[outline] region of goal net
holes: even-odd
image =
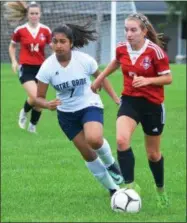
[[[97,60],[99,64],[107,64],[111,59],[111,50],[116,50],[111,48],[111,41],[116,43],[120,41],[124,41],[124,20],[127,16],[129,14],[136,11],[135,5],[133,1],[115,1],[115,10],[112,9],[112,1],[97,1],[91,0],[93,1],[35,1],[41,5],[42,13],[41,22],[48,26],[52,29],[59,25],[63,23],[67,23],[84,24],[89,20],[93,20],[93,28],[96,28],[99,37],[97,41],[89,43],[89,45],[81,49],[80,50],[89,54]],[[10,62],[8,54],[8,47],[10,40],[11,34],[15,28],[7,24],[8,23],[4,20],[2,3],[6,3],[1,1],[1,62]],[[112,18],[116,18],[115,25],[116,26],[112,26]],[[47,50],[47,54],[49,54],[49,50]]]

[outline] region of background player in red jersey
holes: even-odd
[[[124,79],[124,87],[121,99],[121,105],[118,112],[117,125],[117,129],[118,159],[123,177],[127,187],[132,188],[140,192],[140,188],[134,181],[134,176],[135,158],[130,144],[132,135],[139,122],[141,123],[145,137],[145,145],[150,168],[152,172],[156,185],[155,188],[157,193],[158,205],[160,208],[168,206],[168,200],[164,186],[164,159],[160,151],[160,141],[165,121],[164,98],[164,91],[163,86],[172,83],[172,78],[169,66],[168,57],[162,49],[162,42],[147,17],[141,14],[138,13],[129,15],[125,22],[125,30],[127,41],[126,43],[120,43],[116,49],[116,57],[97,78],[92,85],[92,90],[95,91],[99,88],[104,78],[113,72],[121,66]]]
[[[31,111],[31,117],[28,129],[29,132],[34,133],[36,132],[36,124],[38,123],[41,113],[41,109],[33,106],[34,98],[36,97],[37,85],[37,81],[35,77],[39,69],[45,58],[44,51],[46,44],[51,44],[51,33],[50,29],[46,26],[40,23],[41,11],[40,7],[37,3],[33,2],[28,5],[22,1],[18,1],[14,2],[9,2],[5,4],[6,13],[5,13],[7,20],[11,23],[15,24],[25,19],[27,15],[28,22],[23,25],[17,27],[14,31],[9,47],[9,53],[11,60],[12,64],[12,68],[15,73],[19,70],[19,79],[22,85],[27,92],[28,98],[25,103],[23,109],[21,109],[19,116],[19,123],[20,128],[24,129],[26,128],[27,116],[28,112]],[[19,62],[19,66],[16,57],[16,49],[17,43],[20,43]]]

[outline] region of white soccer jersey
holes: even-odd
[[[90,56],[84,53],[77,51],[72,51],[72,56],[70,61],[68,65],[64,67],[59,63],[56,57],[56,54],[52,54],[50,57],[45,60],[40,69],[36,77],[40,81],[44,83],[52,85],[55,88],[57,97],[61,101],[61,105],[56,108],[61,111],[70,112],[74,112],[85,108],[90,106],[94,106],[98,107],[103,108],[103,105],[99,95],[94,93],[90,88],[91,84],[90,76],[96,72],[98,68],[97,62]]]

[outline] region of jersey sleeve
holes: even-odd
[[[52,33],[50,29],[48,29],[47,32],[46,40],[47,44],[50,44],[52,40]]]
[[[13,33],[11,38],[12,42],[16,43],[19,42],[20,42],[21,38],[20,33],[18,29],[15,29]]]
[[[162,51],[155,53],[155,64],[157,75],[163,75],[167,74],[171,72],[170,69],[169,64],[169,60],[167,55],[162,49]]]
[[[50,76],[48,71],[49,69],[48,70],[45,62],[44,62],[40,68],[36,76],[36,80],[37,79],[42,82],[46,84],[49,84],[50,82]]]
[[[120,58],[119,49],[117,46],[116,51],[116,58],[115,59],[119,62],[120,62]]]

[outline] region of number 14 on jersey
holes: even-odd
[[[39,43],[35,44],[31,43],[33,44],[30,44],[30,48],[31,52],[35,52],[33,51],[38,52],[39,52]]]

